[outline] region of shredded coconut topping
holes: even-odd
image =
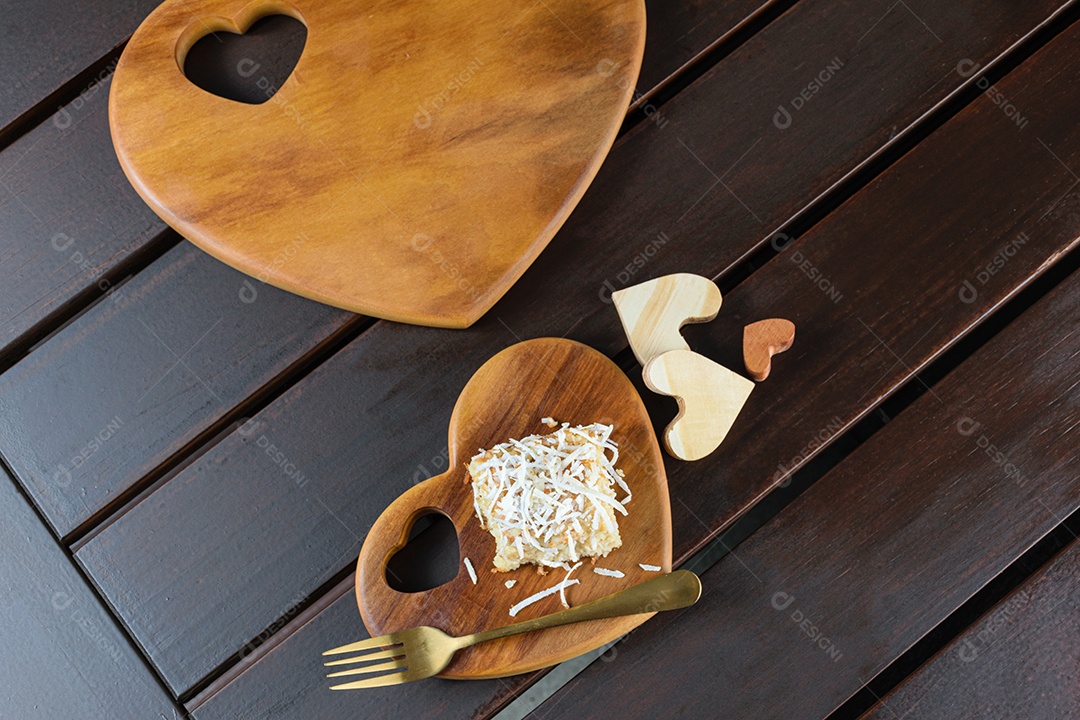
[[[469,558],[465,556],[464,560],[464,564],[467,571],[473,584],[476,585],[477,583],[477,576],[474,569],[472,564]]]
[[[643,571],[654,572],[659,572],[662,570],[661,566],[639,563],[639,567],[641,567]]]
[[[560,600],[563,607],[568,609],[570,607],[567,601],[565,591],[567,586],[566,581],[568,581],[573,572],[583,564],[579,561],[573,566],[568,568],[566,576],[564,578],[560,592]]]
[[[517,581],[513,579],[505,581],[505,586],[508,590],[509,589],[513,588]]]
[[[573,427],[563,422],[562,426],[547,435],[534,435],[500,444],[473,457],[468,467],[474,493],[474,508],[481,523],[496,539],[495,569],[501,571],[513,570],[526,562],[549,567],[564,567],[565,562],[577,562],[583,557],[603,556],[621,545],[616,514],[627,515],[625,505],[633,498],[620,470],[614,468],[618,458],[618,445],[610,438],[614,427],[598,423]],[[615,487],[627,494],[621,501],[616,499]]]
[[[557,592],[564,592],[566,588],[580,583],[578,579],[571,580],[564,580],[556,585],[541,591],[523,600],[511,607],[509,613],[511,617],[516,616],[521,610],[530,605]]]
[[[593,572],[598,575],[615,578],[622,578],[626,576],[622,571],[598,567],[593,567]]]

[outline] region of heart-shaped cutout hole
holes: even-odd
[[[452,521],[442,513],[430,512],[417,517],[412,524],[406,544],[389,559],[386,565],[386,583],[397,592],[411,593],[424,592],[445,584],[454,579],[458,572],[460,561],[459,545],[456,531]]]
[[[228,99],[249,104],[262,104],[272,98],[294,69],[306,45],[307,29],[304,23],[291,16],[274,14],[258,19],[242,34],[221,30],[211,32],[200,39],[187,51],[183,66],[184,74],[193,84],[210,93]]]

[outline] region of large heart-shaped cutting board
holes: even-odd
[[[669,497],[661,453],[646,410],[632,383],[607,357],[584,345],[564,339],[538,339],[519,343],[499,353],[482,366],[465,387],[454,408],[449,431],[449,471],[410,488],[385,510],[370,530],[359,556],[356,587],[361,616],[372,636],[421,625],[434,626],[455,635],[467,634],[562,610],[557,593],[531,605],[512,618],[508,609],[519,601],[561,581],[566,572],[555,568],[542,577],[532,565],[507,573],[491,572],[496,543],[475,517],[471,487],[465,466],[475,452],[513,438],[551,431],[540,422],[545,416],[574,424],[612,423],[620,452],[618,463],[633,494],[626,516],[618,518],[622,545],[596,564],[626,573],[619,579],[596,575],[589,560],[574,574],[581,582],[566,591],[570,605],[580,605],[656,576],[639,568],[639,563],[659,566],[670,573],[672,548]],[[479,678],[511,675],[552,665],[614,640],[648,618],[647,614],[571,625],[489,642],[459,652],[442,676],[456,678]],[[386,562],[405,542],[414,519],[433,510],[446,514],[456,527],[461,555],[473,563],[479,580],[475,586],[463,566],[452,581],[426,592],[404,593],[391,589],[386,582]],[[511,590],[504,587],[508,578],[518,581]]]
[[[365,4],[333,0],[165,0],[135,32],[114,70],[109,109],[112,138],[122,167],[139,194],[172,227],[212,255],[258,279],[317,300],[373,316],[432,326],[467,327],[493,305],[539,254],[580,199],[613,142],[633,92],[643,52],[645,21],[644,0],[379,0]],[[265,104],[253,105],[218,97],[188,82],[181,69],[190,46],[210,32],[241,32],[267,14],[288,14],[307,24],[307,42],[292,75]],[[251,62],[241,69],[259,81]]]

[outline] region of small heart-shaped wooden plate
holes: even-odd
[[[165,0],[136,30],[114,70],[109,107],[112,138],[123,169],[141,197],[174,229],[207,252],[255,278],[313,299],[372,316],[432,326],[467,327],[485,313],[533,262],[579,201],[613,143],[633,93],[644,47],[644,0],[413,0],[359,4],[340,0]],[[290,14],[308,27],[307,43],[294,70],[269,101],[255,106],[216,96],[188,81],[182,70],[188,50],[210,32],[245,32],[255,20],[270,14]],[[236,70],[261,80],[252,62]]]
[[[595,564],[626,573],[619,579],[596,575],[589,560],[573,574],[581,583],[566,590],[571,606],[594,600],[658,575],[639,568],[639,563],[658,566],[670,573],[672,541],[668,488],[661,454],[648,414],[632,383],[612,361],[593,349],[573,341],[547,338],[518,343],[494,356],[478,370],[461,393],[453,411],[449,433],[449,471],[410,488],[385,510],[370,530],[359,557],[356,585],[360,613],[371,636],[423,625],[435,626],[453,635],[463,635],[552,613],[562,609],[557,593],[522,610],[515,618],[509,615],[510,606],[561,581],[566,572],[555,568],[542,577],[531,564],[507,573],[491,572],[496,543],[475,517],[472,491],[465,465],[475,453],[514,438],[551,431],[541,421],[545,416],[574,425],[598,422],[614,425],[612,437],[620,446],[618,463],[634,496],[618,523],[623,545]],[[554,665],[618,638],[648,618],[648,614],[575,624],[488,642],[459,652],[442,676],[454,678],[488,678],[516,674]],[[385,576],[386,563],[405,543],[413,520],[431,511],[442,512],[455,524],[462,557],[469,557],[479,579],[475,586],[463,566],[452,581],[426,592],[402,593],[389,588]],[[511,590],[503,584],[510,579],[518,581]]]

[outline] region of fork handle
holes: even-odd
[[[498,638],[579,622],[683,608],[694,604],[701,595],[701,584],[699,579],[692,571],[680,570],[675,572],[641,583],[600,599],[572,608],[530,620],[461,637],[460,649]]]

